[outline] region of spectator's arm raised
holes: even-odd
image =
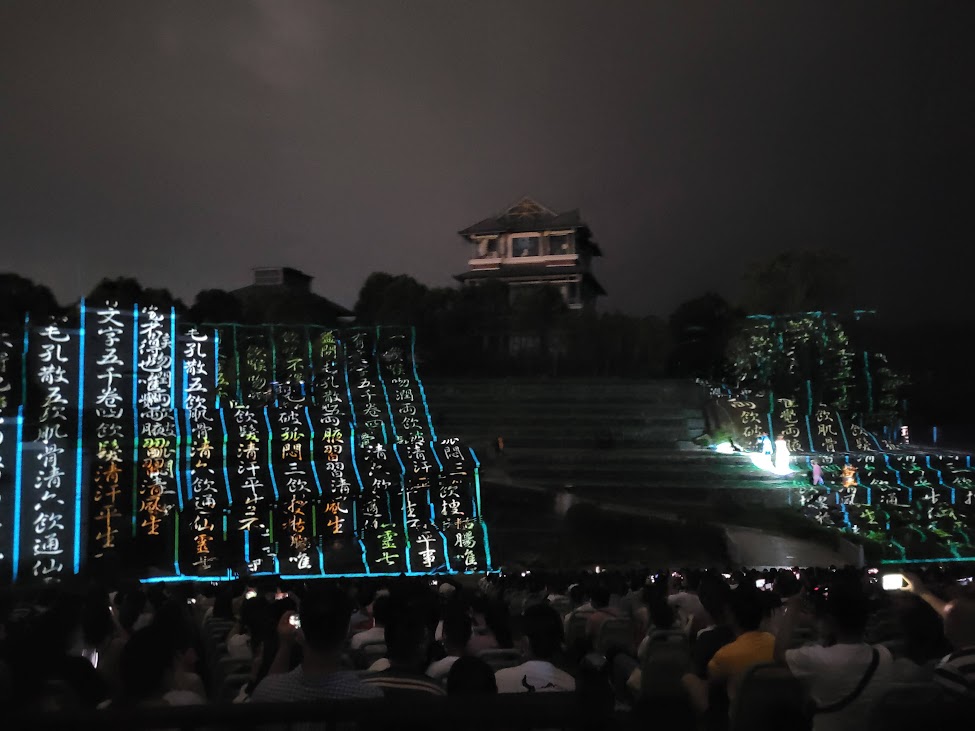
[[[904,590],[914,594],[922,599],[928,604],[943,618],[945,613],[946,602],[936,596],[926,588],[921,578],[915,574],[911,573],[903,573],[902,575],[906,583]]]
[[[277,630],[279,641],[276,654],[268,671],[268,675],[289,672],[293,650],[296,643],[298,630],[292,623],[292,617],[296,616],[296,612],[288,611],[283,613],[278,623]]]
[[[785,665],[786,661],[785,652],[790,649],[793,643],[795,630],[799,623],[802,607],[802,593],[789,597],[784,603],[784,611],[776,633],[773,659],[775,663]]]

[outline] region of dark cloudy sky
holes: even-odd
[[[349,306],[369,271],[406,272],[429,284],[446,284],[465,267],[468,252],[455,232],[529,194],[555,210],[580,207],[606,252],[596,272],[611,294],[602,307],[660,314],[711,288],[733,297],[749,261],[787,249],[827,247],[853,252],[868,263],[863,300],[908,298],[932,308],[968,302],[975,203],[975,3],[927,0],[807,1],[346,0],[342,2],[175,2],[0,0],[0,270],[12,270],[49,284],[63,301],[75,298],[105,276],[131,275],[188,299],[202,288],[242,286],[256,265],[291,265],[315,275],[317,291]]]

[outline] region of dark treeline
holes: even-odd
[[[87,301],[174,307],[183,320],[196,323],[379,325],[415,326],[417,333],[417,356],[425,377],[699,377],[717,381],[742,382],[740,368],[736,370],[743,334],[755,324],[746,317],[752,313],[779,315],[808,311],[851,312],[857,303],[848,301],[856,292],[842,273],[847,270],[832,252],[800,252],[782,254],[749,271],[743,301],[735,306],[716,294],[706,293],[682,304],[667,318],[568,309],[555,289],[539,288],[514,297],[504,284],[491,283],[475,287],[431,288],[406,275],[373,272],[362,285],[351,318],[339,319],[333,309],[319,307],[322,297],[272,289],[243,298],[232,292],[214,289],[200,291],[189,306],[164,289],[145,288],[134,278],[104,279],[86,295]],[[906,408],[911,421],[918,424],[966,425],[972,422],[968,409],[975,393],[969,371],[968,345],[975,333],[975,321],[902,323],[885,320],[882,313],[859,321],[848,333],[854,350],[882,354],[882,366],[896,374],[898,411]],[[60,304],[47,286],[10,273],[0,275],[0,322],[15,328],[29,311],[36,322],[57,314],[70,317],[77,303]],[[809,378],[835,379],[836,374],[823,372],[822,363],[811,363]],[[791,373],[791,382],[808,375]]]

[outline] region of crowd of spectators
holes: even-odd
[[[632,721],[664,714],[693,729],[747,728],[867,730],[877,706],[897,688],[928,688],[947,704],[975,701],[975,598],[967,576],[937,570],[905,575],[901,591],[884,590],[880,572],[853,568],[722,572],[714,571],[493,575],[464,581],[419,579],[289,582],[266,579],[227,583],[131,584],[110,592],[94,583],[81,591],[58,585],[5,595],[0,633],[0,705],[12,713],[230,703],[276,703],[532,693],[577,693]]]

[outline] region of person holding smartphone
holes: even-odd
[[[947,602],[931,592],[916,574],[904,573],[905,584],[904,589],[918,596],[933,608],[942,619],[945,637],[954,649],[934,667],[934,681],[952,695],[975,699],[975,600],[970,596],[960,597]]]
[[[713,624],[713,619],[709,616],[704,608],[698,595],[698,590],[703,575],[696,571],[689,571],[686,575],[679,572],[672,572],[669,584],[669,591],[666,602],[677,611],[681,626],[690,638],[696,636],[697,632]]]
[[[869,613],[869,605],[861,587],[851,579],[831,584],[820,614],[826,644],[793,648],[793,636],[801,614],[802,594],[795,594],[785,602],[785,611],[776,635],[774,660],[786,666],[795,677],[803,682],[815,704],[814,731],[859,731],[867,726],[870,711],[895,680],[894,660],[887,647],[868,645],[864,639]]]
[[[256,687],[251,697],[251,702],[295,702],[321,700],[366,699],[384,697],[381,689],[363,683],[355,672],[345,669],[342,663],[342,655],[350,621],[352,606],[346,594],[333,585],[318,589],[303,600],[299,614],[290,611],[283,616],[279,625],[280,652],[289,653],[296,643],[302,649],[302,662],[294,670],[267,675]],[[295,626],[294,616],[300,624],[300,629]]]
[[[240,659],[252,659],[259,643],[273,621],[270,612],[270,608],[264,598],[259,595],[246,599],[241,606],[237,622],[228,635],[226,642],[228,656]]]

